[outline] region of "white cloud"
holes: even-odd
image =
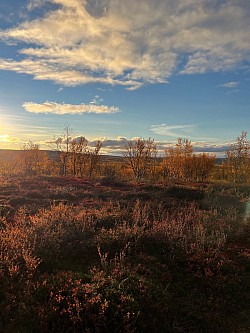
[[[92,100],[91,102],[90,100],[90,104],[97,105],[98,105],[102,102],[104,101],[99,95],[95,95],[95,96]]]
[[[239,82],[232,81],[230,82],[229,82],[222,84],[218,85],[221,87],[230,88],[235,88],[239,86]]]
[[[36,103],[30,102],[25,102],[23,105],[24,109],[28,112],[35,113],[58,114],[58,115],[69,114],[73,114],[94,113],[98,114],[109,113],[115,113],[120,111],[118,107],[112,106],[99,105],[89,104],[77,104],[79,105],[73,104],[61,104],[53,102]]]
[[[173,125],[162,124],[158,125],[151,125],[150,130],[154,132],[156,134],[161,135],[174,137],[189,136],[192,131],[195,127],[195,125]]]
[[[7,43],[14,42],[20,42],[28,44],[26,48],[20,43],[20,52],[21,56],[18,60],[0,59],[0,70],[8,70],[28,74],[39,80],[50,80],[62,85],[72,86],[94,82],[126,86],[128,90],[134,90],[139,88],[144,84],[168,82],[169,78],[175,73],[189,74],[231,70],[243,63],[250,63],[250,2],[235,0],[226,1],[216,0],[211,1],[203,0],[148,0],[140,1],[128,0],[119,2],[115,0],[98,0],[94,1],[84,0],[32,0],[29,4],[29,10],[43,6],[51,8],[44,17],[25,21],[17,26],[9,29],[0,31],[0,39]]]

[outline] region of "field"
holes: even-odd
[[[0,251],[1,268],[0,275],[0,332],[236,332],[249,332],[249,313],[247,307],[247,289],[249,285],[248,237],[249,231],[249,217],[245,215],[246,204],[250,195],[249,186],[214,183],[152,183],[114,182],[109,184],[100,181],[58,176],[2,176],[0,183],[1,244]]]

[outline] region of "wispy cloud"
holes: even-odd
[[[223,84],[220,84],[219,87],[229,88],[229,89],[238,87],[239,86],[239,82],[233,81],[229,82],[227,82]]]
[[[164,123],[165,124],[155,125],[151,125],[150,130],[154,132],[155,134],[167,136],[176,137],[186,136],[190,136],[190,135],[195,127],[195,125],[168,125]]]
[[[135,89],[141,86],[141,83],[135,81],[129,80],[123,81],[118,79],[114,79],[110,77],[96,77],[90,73],[88,75],[83,72],[76,70],[69,69],[63,64],[59,65],[59,64],[51,60],[49,64],[44,60],[37,60],[27,59],[20,61],[9,60],[5,60],[0,58],[0,70],[6,70],[13,71],[19,73],[32,75],[36,80],[51,80],[59,84],[66,86],[75,86],[88,83],[102,83],[114,85],[120,85],[134,87]]]
[[[7,42],[21,42],[19,51],[22,56],[16,59],[0,59],[0,70],[7,70],[31,75],[38,80],[50,80],[65,86],[73,86],[89,83],[102,83],[114,85],[123,85],[129,90],[139,89],[143,84],[162,83],[167,82],[174,73],[188,74],[230,70],[250,61],[250,5],[249,1],[189,0],[184,1],[160,0],[150,0],[138,1],[130,0],[119,2],[112,0],[83,1],[79,0],[31,0],[28,7],[30,11],[38,7],[49,8],[44,16],[36,19],[29,19],[10,29],[0,31],[0,40]],[[26,49],[22,43],[26,43]]]
[[[118,107],[112,106],[101,105],[89,104],[61,104],[54,102],[47,102],[41,103],[25,102],[23,105],[24,109],[28,112],[35,113],[56,114],[60,115],[67,114],[74,114],[93,113],[100,114],[107,113],[107,114],[119,112],[120,111]]]
[[[97,105],[98,105],[104,101],[99,95],[95,95],[95,96],[90,102],[90,104]]]
[[[30,0],[27,6],[28,11],[31,11],[37,8],[44,6],[45,4],[50,2],[50,0]]]

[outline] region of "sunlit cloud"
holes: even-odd
[[[75,86],[88,83],[103,83],[107,84],[116,85],[130,86],[135,89],[140,87],[141,83],[135,81],[129,80],[124,81],[117,79],[113,79],[110,77],[95,77],[81,72],[76,70],[67,69],[62,63],[61,65],[51,62],[50,64],[43,60],[35,60],[27,59],[20,61],[9,60],[5,60],[0,58],[0,70],[6,70],[13,71],[19,73],[32,75],[35,80],[51,80],[59,84],[66,86]]]
[[[0,142],[9,143],[16,143],[20,142],[20,139],[16,137],[12,137],[7,134],[0,134]]]
[[[0,31],[0,40],[9,43],[17,43],[20,55],[18,59],[0,59],[0,70],[7,70],[30,75],[37,80],[50,80],[63,86],[74,86],[89,83],[101,83],[113,85],[122,85],[131,91],[140,88],[143,84],[166,83],[174,73],[189,74],[232,70],[243,65],[249,67],[250,55],[250,5],[249,1],[191,0],[182,1],[162,0],[127,1],[103,0],[90,1],[76,0],[31,0],[28,6],[28,13],[37,8],[49,8],[42,17],[34,19],[27,19],[20,24],[10,29]]]
[[[113,139],[105,138],[101,138],[102,144],[101,154],[121,155],[125,150],[128,142],[134,142],[139,138],[135,137],[130,139],[122,136]],[[225,152],[230,146],[231,142],[209,142],[195,141],[192,142],[193,148],[194,153],[205,153],[214,154],[221,157],[225,157]],[[167,140],[160,141],[155,140],[156,145],[157,143],[157,148],[159,156],[164,156],[164,152],[166,148],[174,147],[176,143],[176,140],[172,140],[166,141]],[[90,140],[89,145],[95,147],[97,140]]]
[[[105,114],[116,113],[120,111],[118,107],[112,106],[101,105],[91,104],[61,104],[54,102],[35,103],[31,102],[25,102],[23,105],[24,109],[28,112],[33,113],[56,114],[60,115],[67,114],[79,114],[88,113]]]
[[[190,137],[190,134],[195,127],[195,125],[173,125],[162,124],[158,125],[151,125],[150,130],[154,132],[155,134],[167,136],[176,137],[187,136],[189,135]]]

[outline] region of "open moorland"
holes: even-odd
[[[249,314],[247,310],[247,290],[249,286],[247,241],[249,217],[245,215],[246,203],[250,194],[248,186],[213,183],[150,183],[117,182],[106,184],[100,181],[58,176],[16,176],[2,176],[0,184],[1,244],[0,252],[1,264],[0,287],[0,332],[247,332],[249,327]]]
[[[250,172],[249,143],[244,132],[227,152],[227,159],[220,164],[216,164],[215,157],[204,154],[193,154],[191,141],[179,139],[175,147],[167,149],[164,158],[157,158],[157,149],[153,140],[139,140],[128,144],[123,157],[115,158],[99,156],[101,142],[94,148],[88,148],[87,142],[83,137],[79,142],[66,140],[57,152],[40,151],[39,147],[30,141],[23,151],[2,152],[0,159],[0,332],[42,332],[94,332],[120,333],[135,332],[221,332],[242,333],[250,330],[248,299],[249,281],[249,224]]]

